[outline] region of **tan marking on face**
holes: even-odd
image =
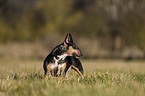
[[[80,55],[80,50],[76,49],[72,49],[74,48],[71,46],[69,46],[69,51],[68,49],[66,53],[70,55],[73,55],[71,54],[76,53],[79,57]]]
[[[78,68],[72,65],[70,66],[75,69],[82,77],[83,79],[83,74],[80,72]]]

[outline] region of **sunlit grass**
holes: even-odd
[[[45,77],[43,74],[42,65],[42,61],[44,60],[13,60],[13,62],[10,61],[12,60],[2,60],[1,59],[0,64],[4,63],[6,64],[1,67],[0,68],[0,96],[59,96],[111,96],[144,96],[145,94],[145,72],[139,67],[135,70],[132,66],[136,66],[137,68],[136,62],[138,62],[137,65],[143,67],[144,65],[143,66],[144,61],[135,61],[128,62],[120,60],[116,61],[107,60],[86,60],[88,61],[83,60],[82,59],[85,71],[84,78],[81,78],[75,71],[71,71],[69,72],[69,76],[67,78],[59,77]],[[118,61],[118,66],[111,67],[110,68],[108,64],[107,66],[107,62],[112,66],[113,66],[115,62],[117,63]],[[10,67],[10,63],[11,64],[16,65]],[[88,64],[90,67],[86,68]],[[92,69],[91,71],[91,67],[92,65]],[[127,69],[122,69],[125,68]],[[140,70],[137,69],[139,68]]]

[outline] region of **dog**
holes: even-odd
[[[67,72],[69,71],[67,70],[73,69],[77,71],[82,77],[83,75],[83,68],[81,63],[79,59],[77,58],[80,57],[83,55],[81,51],[76,45],[73,41],[71,34],[67,34],[65,38],[64,42],[56,46],[44,60],[43,65],[44,73],[47,77],[47,75],[58,76],[63,75],[65,77]]]

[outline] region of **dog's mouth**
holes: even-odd
[[[79,58],[79,57],[83,55],[81,54],[79,54],[79,55],[75,53],[72,54],[72,55],[77,58]]]

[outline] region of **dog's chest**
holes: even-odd
[[[64,54],[56,57],[54,57],[55,64],[51,66],[51,69],[53,69],[57,67],[58,67],[58,69],[59,71],[61,67],[62,68],[64,65],[60,63],[63,63],[66,57],[67,55],[68,57],[68,54]],[[61,65],[60,66],[60,64],[61,64]]]

